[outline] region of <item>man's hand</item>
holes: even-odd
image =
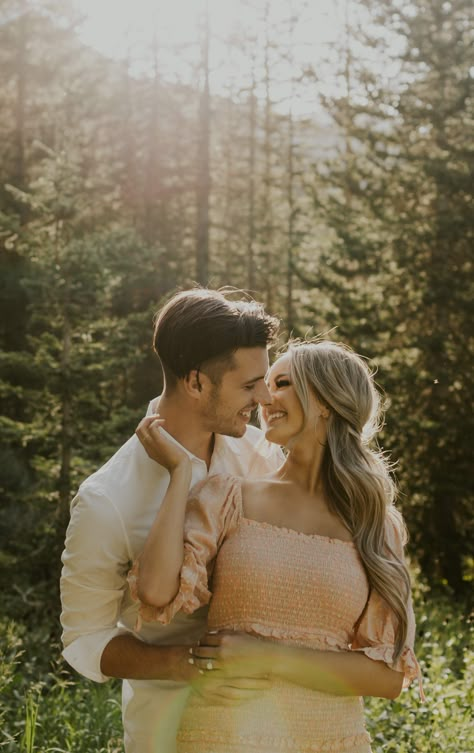
[[[209,671],[197,680],[193,680],[192,685],[193,689],[203,698],[205,702],[210,704],[231,706],[252,701],[260,694],[271,686],[271,680],[260,678],[225,677],[214,675]]]
[[[198,646],[192,649],[192,661],[198,669],[217,678],[252,678],[267,679],[271,673],[273,660],[273,644],[269,641],[243,633],[223,631],[218,633],[207,633],[201,640]]]
[[[188,455],[175,443],[171,441],[165,436],[161,430],[162,426],[164,428],[165,420],[160,418],[159,414],[144,417],[140,422],[135,432],[139,440],[150,458],[164,467],[171,473],[179,467],[190,468],[190,460]]]

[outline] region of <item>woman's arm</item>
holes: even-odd
[[[404,674],[390,668],[382,661],[375,661],[361,653],[349,651],[324,651],[273,644],[268,658],[272,674],[285,680],[308,688],[338,695],[374,696],[395,699],[402,690]]]
[[[207,670],[211,660],[213,671],[233,676],[263,676],[276,677],[310,689],[337,695],[383,697],[392,699],[397,697],[402,689],[404,673],[390,669],[383,661],[376,661],[361,653],[349,651],[328,651],[297,647],[262,639],[243,633],[232,633],[223,632],[216,634],[208,634],[200,641],[201,645],[193,649],[194,662],[199,669]]]
[[[137,595],[142,602],[157,607],[164,607],[172,601],[179,589],[179,581],[184,553],[184,539],[183,534],[186,506],[192,475],[191,463],[187,454],[164,436],[160,429],[164,422],[155,416],[143,419],[136,432],[149,457],[164,466],[170,472],[170,482],[162,504],[156,516],[145,543],[144,549],[140,556],[137,578]]]

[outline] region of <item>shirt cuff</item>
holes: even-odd
[[[110,678],[102,673],[100,666],[102,654],[107,644],[116,636],[131,633],[127,630],[122,628],[104,630],[81,636],[72,641],[63,651],[62,654],[66,661],[79,673],[89,679],[101,683],[105,682]]]

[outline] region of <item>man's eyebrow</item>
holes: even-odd
[[[248,385],[254,384],[255,383],[261,380],[263,380],[265,379],[265,375],[260,375],[258,376],[257,376],[244,382],[243,384]]]

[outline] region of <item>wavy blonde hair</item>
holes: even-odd
[[[409,575],[402,558],[390,547],[387,537],[387,522],[391,521],[402,533],[402,539],[406,540],[406,530],[401,515],[395,507],[396,488],[390,473],[390,464],[382,452],[369,446],[382,426],[382,402],[371,372],[365,360],[345,345],[330,341],[291,342],[286,350],[290,356],[290,375],[296,392],[304,411],[308,416],[312,393],[329,411],[327,422],[327,437],[322,466],[322,478],[330,510],[338,515],[351,534],[360,554],[371,588],[377,591],[393,611],[397,619],[395,658],[399,657],[403,649],[407,633],[407,601],[410,591]]]

